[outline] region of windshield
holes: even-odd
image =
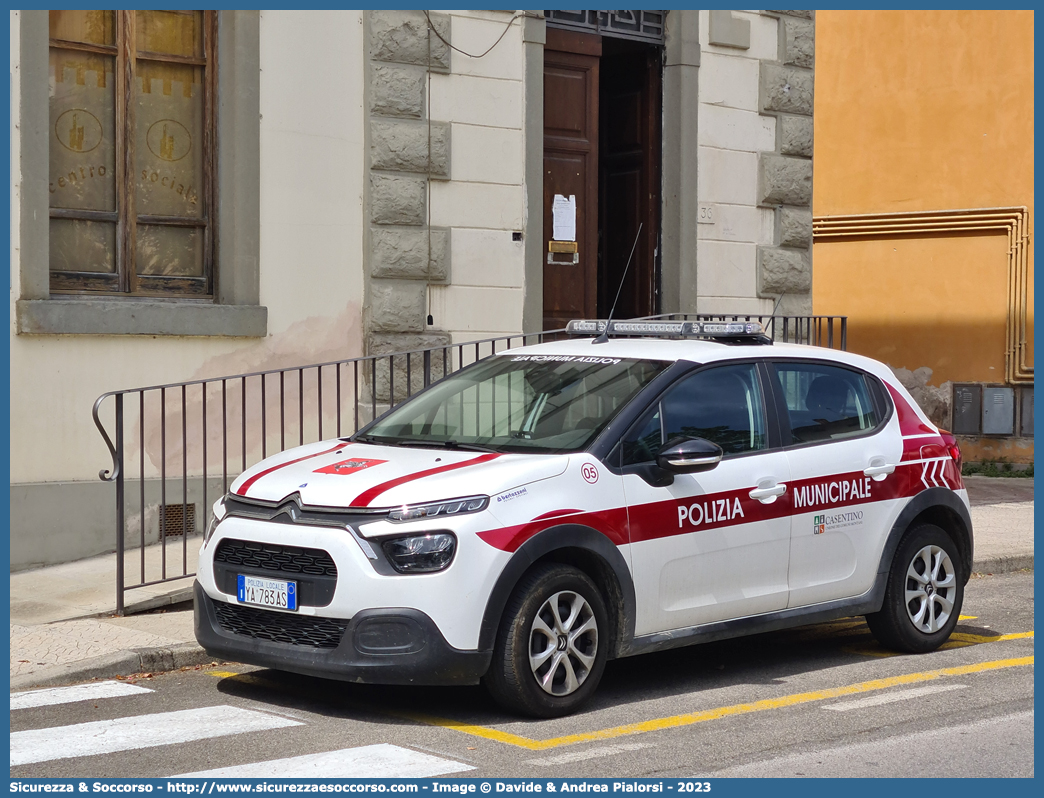
[[[450,376],[426,392],[401,405],[357,435],[354,440],[384,444],[432,446],[505,452],[559,453],[583,450],[632,397],[670,364],[660,361],[564,355],[518,355],[493,357]]]

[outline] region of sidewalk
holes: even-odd
[[[11,574],[11,687],[13,691],[137,673],[169,670],[211,662],[195,641],[190,603],[192,578],[131,590],[125,595],[130,615],[115,618],[115,554],[110,554],[81,561]],[[971,501],[975,540],[974,571],[981,573],[998,573],[1033,568],[1033,479],[965,477]],[[194,572],[200,537],[188,539],[188,556],[183,569],[180,548],[174,553],[168,546],[167,574]],[[125,561],[128,584],[140,580],[140,553],[135,549]],[[159,576],[159,555],[155,547],[149,547],[144,581],[151,581]]]
[[[10,600],[11,690],[151,671],[162,671],[211,661],[194,640],[191,600],[192,577],[138,588],[125,592],[127,616],[115,617],[115,583],[116,557],[114,553],[69,563],[11,574]],[[161,546],[146,547],[146,567],[143,575],[139,548],[127,553],[125,559],[125,584],[157,581],[163,574]],[[189,537],[184,560],[180,541],[167,543],[166,576],[195,572],[201,537]]]

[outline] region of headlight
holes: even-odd
[[[486,508],[489,502],[489,496],[473,496],[426,504],[404,505],[391,511],[388,518],[393,521],[406,521],[437,516],[456,515],[478,512]]]
[[[382,543],[383,550],[396,571],[403,573],[423,573],[441,571],[451,563],[455,552],[456,540],[452,534],[447,532],[429,534],[388,540]]]
[[[203,544],[204,548],[208,544],[214,533],[218,525],[225,516],[226,512],[225,505],[225,497],[223,496],[214,504],[213,511],[213,515],[205,533]]]

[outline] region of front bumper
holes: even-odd
[[[194,625],[196,639],[211,656],[300,674],[360,683],[412,685],[456,685],[477,683],[491,663],[492,651],[464,651],[451,647],[430,617],[415,608],[388,608],[361,610],[350,620],[329,619],[248,608],[211,599],[197,580],[194,584]],[[266,620],[276,624],[286,624],[286,628],[263,628]],[[294,639],[298,642],[284,642],[266,638]],[[219,604],[227,605],[221,608],[223,620],[219,620]]]

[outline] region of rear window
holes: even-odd
[[[785,400],[793,445],[834,440],[866,434],[879,426],[881,418],[874,404],[864,373],[823,363],[777,363],[774,368],[779,388]]]

